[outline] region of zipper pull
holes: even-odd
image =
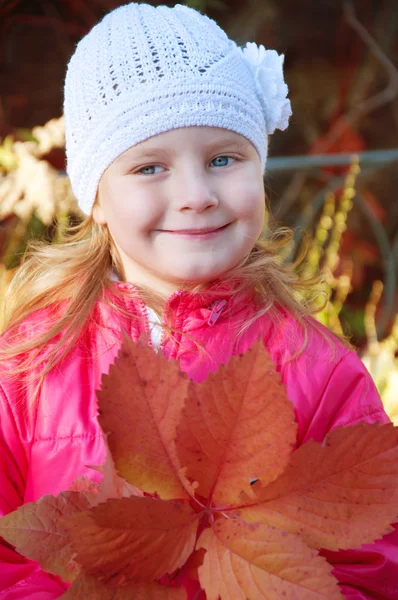
[[[211,314],[208,320],[208,324],[209,326],[213,326],[217,321],[224,309],[227,304],[227,302],[224,298],[223,300],[218,300],[214,303]]]

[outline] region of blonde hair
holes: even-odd
[[[113,302],[112,298],[132,293],[119,291],[109,276],[113,269],[122,281],[124,277],[123,266],[107,226],[98,225],[91,215],[80,224],[65,231],[60,241],[52,244],[37,242],[31,244],[10,284],[5,301],[5,333],[0,348],[0,360],[19,357],[10,372],[15,374],[20,373],[42,362],[41,352],[51,340],[51,350],[46,358],[41,371],[39,386],[47,373],[62,361],[72,349],[92,319],[95,306],[99,298],[124,314],[122,302]],[[254,287],[260,300],[260,308],[251,321],[244,324],[239,334],[243,333],[256,319],[270,311],[277,313],[277,308],[282,307],[295,316],[306,332],[306,317],[320,309],[319,298],[323,298],[318,279],[305,280],[300,278],[296,266],[302,262],[303,254],[293,263],[287,263],[282,259],[292,241],[292,231],[279,228],[274,234],[268,229],[265,238],[258,241],[250,252],[237,266],[222,277],[222,282],[233,283],[233,294],[237,293],[250,285]],[[42,332],[20,332],[20,325],[29,314],[52,306],[54,310],[54,322]],[[161,315],[165,299],[148,289],[139,288],[139,298]],[[195,293],[204,289],[204,285],[186,287]],[[106,290],[112,290],[112,294],[107,294]],[[212,292],[217,296],[217,288]]]

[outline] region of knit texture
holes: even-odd
[[[67,170],[82,212],[89,213],[95,200],[98,184],[104,170],[122,153],[130,147],[155,135],[175,128],[204,125],[225,128],[247,137],[256,148],[264,169],[267,155],[267,122],[263,103],[260,98],[252,67],[242,51],[213,20],[188,7],[177,5],[173,8],[132,3],[120,7],[111,12],[80,41],[69,63],[66,77],[64,106],[66,133]]]

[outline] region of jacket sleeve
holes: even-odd
[[[372,544],[363,545],[360,550],[350,550],[335,552],[321,552],[334,567],[333,573],[339,580],[344,597],[348,600],[368,600],[378,598],[385,600],[396,600],[398,596],[398,523],[392,532]],[[381,400],[373,381],[363,364],[354,352],[350,352],[340,362],[335,369],[325,390],[323,401],[327,404],[340,406],[331,425],[330,429],[343,425],[352,425],[360,421],[371,423],[378,421],[385,423],[390,422],[383,409]],[[335,396],[340,394],[340,402]]]
[[[68,589],[68,584],[63,583],[58,577],[45,573],[37,563],[25,559],[11,548],[5,541],[0,538],[0,600],[52,600],[61,596]],[[28,463],[24,447],[21,441],[13,414],[3,389],[0,386],[0,517],[5,515],[15,510],[22,504]]]

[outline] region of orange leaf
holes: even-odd
[[[90,505],[95,505],[97,498],[99,494],[100,484],[86,476],[82,476],[74,480],[68,490],[74,492],[82,493],[90,498]]]
[[[398,517],[398,429],[389,423],[384,425],[360,423],[354,426],[338,428],[329,433],[322,445],[309,441],[293,453],[289,466],[283,475],[267,487],[253,486],[254,501],[246,496],[245,501],[253,505],[240,509],[240,515],[247,521],[267,523],[291,533],[297,533],[311,547],[333,550],[351,548],[372,542],[392,530],[389,526]]]
[[[137,582],[149,582],[175,570],[184,564],[194,548],[198,523],[197,516],[187,504],[163,501],[146,497],[132,497],[128,498],[112,499],[85,512],[75,515],[64,521],[65,528],[69,532],[72,544],[77,553],[76,561],[84,567],[87,572],[107,581],[113,580],[117,584],[122,580],[133,580]]]
[[[336,582],[330,573],[332,567],[313,550],[309,549],[298,537],[286,534],[272,527],[259,524],[248,524],[236,519],[218,518],[211,528],[204,529],[198,541],[197,548],[207,549],[203,564],[199,569],[199,580],[208,600],[245,600],[249,598],[259,600],[319,600],[323,598],[329,600],[343,600]]]
[[[176,440],[177,452],[181,465],[186,466],[185,475],[190,480],[198,482],[197,494],[212,500],[214,505],[239,503],[241,490],[250,492],[250,479],[257,478],[265,485],[274,480],[287,466],[296,437],[293,406],[262,342],[258,343],[243,356],[232,358],[227,366],[223,366],[199,385],[190,383],[188,400],[183,410]]]
[[[0,536],[15,547],[17,552],[30,559],[39,562],[42,568],[48,572],[60,575],[64,581],[71,581],[77,576],[78,568],[73,559],[74,553],[66,532],[63,528],[61,516],[67,517],[73,514],[85,511],[91,506],[86,494],[79,492],[64,492],[55,497],[50,495],[44,496],[37,501],[22,505],[15,511],[5,516],[0,519]]]
[[[129,497],[133,495],[138,496],[143,496],[143,493],[137,488],[128,483],[127,481],[118,475],[109,448],[106,437],[105,435],[104,437],[106,448],[106,454],[105,461],[102,465],[96,466],[88,466],[92,469],[101,473],[103,477],[99,486],[97,495],[92,505],[95,506],[106,501],[108,498],[116,498]]]
[[[123,344],[117,360],[110,368],[109,375],[103,376],[101,390],[97,393],[99,400],[99,422],[105,434],[109,432],[108,441],[117,472],[133,485],[148,493],[156,493],[163,499],[175,499],[189,497],[178,474],[179,466],[176,461],[174,441],[176,428],[186,394],[188,379],[180,372],[176,362],[168,361],[162,353],[157,354],[144,342],[135,343],[125,334]]]
[[[185,590],[166,587],[157,583],[145,584],[140,584],[130,583],[120,588],[116,588],[99,581],[93,577],[82,573],[77,578],[67,592],[60,597],[66,600],[150,600],[186,600],[186,595]]]

